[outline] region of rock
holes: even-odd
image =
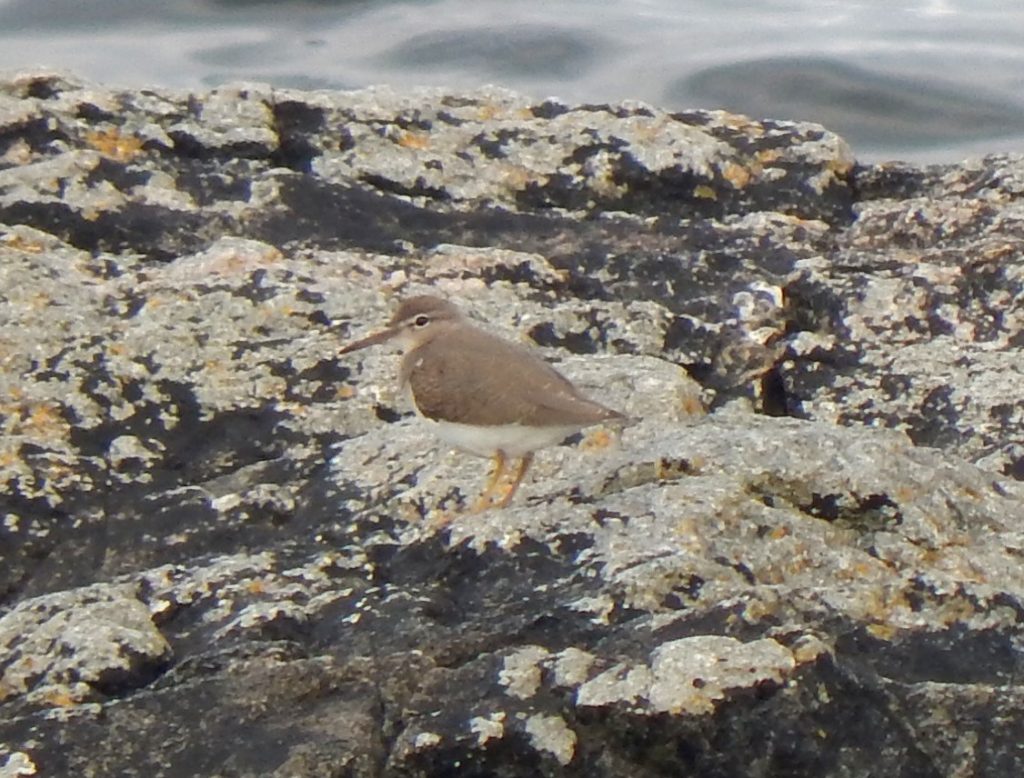
[[[37,71],[0,80],[0,416],[4,424],[0,540],[0,775],[440,776],[445,775],[984,775],[1020,773],[1024,515],[1019,444],[1023,157],[995,156],[954,166],[858,165],[843,140],[819,126],[698,111],[673,114],[638,103],[574,107],[499,90],[303,92],[242,83],[206,94],[112,89]],[[541,453],[513,506],[437,526],[433,519],[469,504],[483,483],[485,463],[447,450],[418,425],[395,389],[396,358],[385,349],[337,357],[338,344],[386,321],[399,297],[428,290],[453,297],[485,326],[535,345],[594,397],[639,419],[618,437],[590,433]]]
[[[25,694],[42,702],[69,705],[91,698],[94,693],[117,694],[145,686],[162,672],[171,659],[171,648],[151,619],[147,608],[126,585],[95,584],[81,589],[47,595],[24,601],[0,619],[0,638],[7,660],[0,684],[4,698]]]

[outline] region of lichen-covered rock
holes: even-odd
[[[47,595],[22,602],[0,619],[0,642],[4,656],[0,678],[0,695],[5,699],[21,694],[49,703],[70,704],[88,699],[93,692],[120,693],[146,685],[164,669],[171,659],[171,648],[152,620],[148,609],[126,585],[95,584],[81,589]]]
[[[304,776],[581,775],[985,776],[1021,773],[1020,623],[1024,617],[1024,494],[1019,437],[1024,158],[1003,156],[947,167],[857,166],[843,140],[813,124],[755,121],[718,112],[668,113],[646,105],[568,106],[500,91],[306,93],[246,83],[198,95],[165,90],[117,91],[58,74],[24,73],[0,81],[0,677],[0,775]],[[411,415],[395,384],[396,358],[385,349],[337,357],[338,344],[384,322],[401,296],[426,291],[453,297],[484,326],[537,346],[588,393],[638,420],[619,435],[588,434],[542,452],[511,508],[439,523],[470,503],[484,479],[483,461],[445,450]]]

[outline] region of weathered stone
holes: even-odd
[[[0,554],[0,775],[312,776],[573,775],[1014,775],[1024,769],[1020,627],[1024,612],[1024,453],[1020,447],[1024,157],[996,156],[952,167],[857,166],[843,140],[814,124],[755,121],[718,112],[668,113],[646,105],[566,106],[500,90],[309,93],[241,83],[206,94],[112,90],[53,73],[25,73],[0,81]],[[338,343],[383,322],[400,296],[427,290],[454,297],[487,327],[537,345],[588,393],[639,420],[615,440],[593,435],[542,452],[514,505],[434,529],[433,518],[467,505],[483,482],[484,462],[445,450],[412,417],[395,387],[396,358],[383,350],[337,358]]]

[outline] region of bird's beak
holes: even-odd
[[[390,327],[348,344],[344,346],[340,349],[339,354],[345,354],[387,341],[395,337],[399,333],[399,328],[395,327]]]

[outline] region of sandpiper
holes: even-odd
[[[494,470],[481,496],[470,510],[482,510],[495,505],[495,494],[511,460],[518,459],[511,482],[497,501],[498,508],[508,506],[528,471],[536,450],[559,443],[574,431],[605,422],[626,422],[625,415],[585,397],[572,383],[534,351],[480,329],[452,303],[436,296],[424,295],[404,299],[386,328],[341,348],[341,355],[390,340],[399,343],[405,351],[400,370],[400,387],[410,396],[417,414],[430,424],[438,437],[456,448],[494,460]]]

